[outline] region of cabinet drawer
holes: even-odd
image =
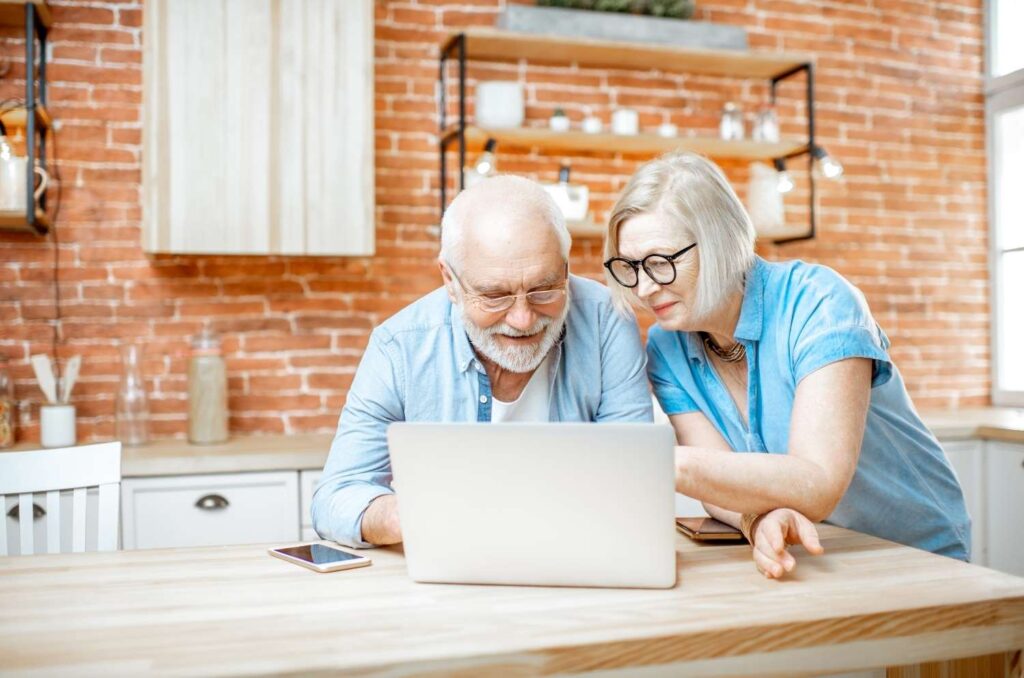
[[[206,475],[125,479],[122,483],[124,548],[132,549],[295,541],[299,535],[297,474],[293,472],[274,472],[221,475]]]
[[[300,485],[300,512],[301,525],[303,529],[307,528],[312,529],[311,505],[313,494],[322,475],[322,471],[318,470],[300,471],[299,481]]]

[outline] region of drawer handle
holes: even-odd
[[[33,503],[33,519],[37,520],[45,516],[46,512],[42,507],[37,504]],[[15,504],[7,514],[7,516],[17,521],[20,515],[19,505]]]
[[[202,510],[210,511],[221,510],[229,506],[228,500],[224,497],[218,494],[209,494],[211,495],[206,495],[197,500],[195,504],[196,507]]]

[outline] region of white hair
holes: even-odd
[[[753,264],[756,233],[749,216],[720,168],[708,159],[690,152],[673,152],[643,164],[631,178],[610,215],[605,245],[605,259],[618,256],[618,239],[620,226],[631,218],[643,214],[657,213],[665,216],[670,223],[699,246],[694,251],[700,259],[694,313],[697,318],[706,317],[742,288],[745,275]],[[627,312],[639,302],[633,290],[620,285],[606,272],[609,287],[617,307]]]
[[[443,260],[461,266],[462,241],[467,225],[471,223],[478,228],[487,228],[494,224],[507,225],[509,221],[490,218],[495,212],[507,216],[513,214],[524,219],[540,217],[552,228],[558,239],[563,260],[568,260],[571,244],[571,236],[566,225],[564,216],[552,197],[536,182],[526,178],[512,175],[501,175],[487,178],[458,194],[444,213],[441,226],[441,246],[440,255]]]

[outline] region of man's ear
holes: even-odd
[[[438,260],[438,266],[442,276],[444,286],[451,302],[454,304],[458,304],[458,299],[454,288],[455,284],[448,269],[446,264],[443,259],[439,257]]]

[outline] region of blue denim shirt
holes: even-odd
[[[313,526],[321,537],[358,547],[371,546],[360,538],[362,515],[372,499],[391,492],[392,475],[386,440],[387,425],[397,421],[458,422],[491,421],[491,384],[465,333],[460,308],[451,304],[443,287],[407,307],[374,330],[347,397],[323,475],[312,500]],[[652,403],[645,371],[646,360],[636,324],[613,309],[607,288],[595,282],[570,275],[570,304],[564,336],[548,366],[551,371],[550,421],[652,421]]]
[[[795,390],[804,377],[830,363],[853,357],[871,358],[874,363],[870,403],[858,465],[846,494],[826,522],[951,557],[968,560],[970,552],[970,522],[961,488],[943,450],[917,414],[899,372],[888,356],[889,340],[874,321],[862,293],[830,268],[801,262],[769,263],[758,257],[748,276],[735,338],[745,345],[748,361],[748,429],[744,424],[729,393],[708,361],[699,335],[652,328],[648,340],[649,375],[662,408],[670,415],[693,411],[702,411],[735,451],[786,454]]]

